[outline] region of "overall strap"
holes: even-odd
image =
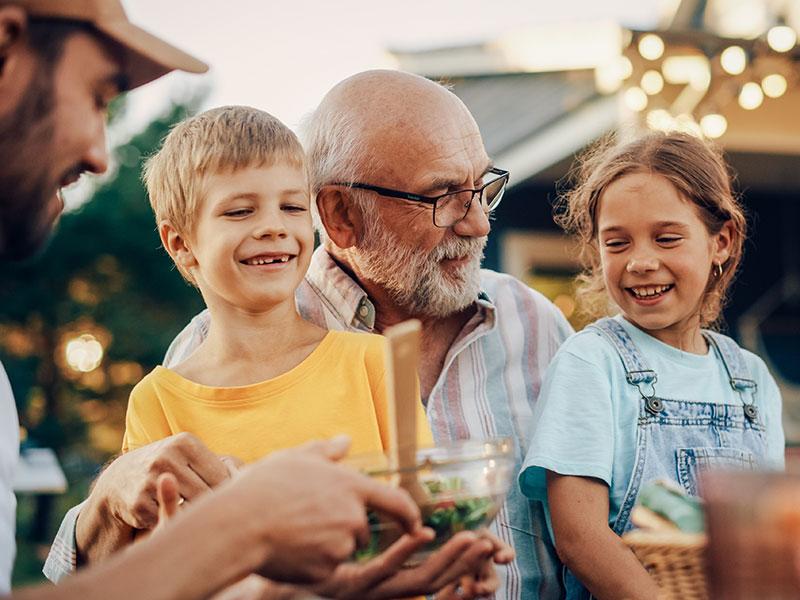
[[[628,383],[636,387],[645,401],[647,410],[654,414],[661,412],[663,406],[660,400],[655,397],[655,384],[657,380],[657,373],[649,368],[641,352],[623,326],[616,319],[605,317],[588,326],[600,332],[612,345],[623,363]],[[649,386],[649,395],[642,387]]]
[[[733,390],[741,396],[743,402],[745,415],[751,421],[757,417],[757,412],[754,402],[754,398],[757,386],[755,380],[753,380],[741,349],[736,342],[727,336],[713,331],[703,330],[703,335],[713,347],[721,359],[728,375],[730,384]],[[747,393],[752,397],[751,401],[747,402]]]

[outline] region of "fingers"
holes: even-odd
[[[491,555],[491,544],[487,541],[481,540],[472,532],[460,532],[418,566],[407,569],[402,569],[393,576],[371,588],[369,595],[363,597],[376,598],[391,598],[430,594],[442,590],[442,598],[447,598],[448,591],[442,588],[449,586],[450,597],[454,597],[456,586],[461,576],[471,572],[476,572],[481,561],[487,560]],[[474,556],[476,549],[479,557]]]
[[[309,442],[297,447],[296,450],[307,452],[318,455],[329,460],[338,461],[345,457],[350,449],[351,441],[350,437],[345,435],[341,435],[325,440],[316,440]]]
[[[491,572],[485,575],[465,575],[441,589],[435,596],[435,600],[471,600],[487,597],[494,593],[499,587],[499,581],[493,568],[491,568]],[[491,567],[491,562],[485,563]]]
[[[180,503],[181,498],[178,489],[178,483],[174,475],[168,473],[164,473],[159,476],[157,483],[158,519],[159,525],[164,523],[177,513]]]
[[[480,537],[489,541],[493,544],[493,559],[495,564],[507,564],[513,561],[515,557],[515,552],[513,548],[493,534],[487,529],[482,529],[477,532]]]
[[[376,563],[389,573],[392,573],[404,565],[405,562],[418,550],[435,538],[435,531],[427,527],[424,527],[414,534],[407,534],[402,536],[379,556],[374,559],[371,563]]]
[[[205,489],[216,487],[229,478],[229,470],[218,456],[214,453],[201,441],[193,435],[181,433],[175,436],[173,443],[175,448],[183,457],[189,469],[195,473],[205,485]]]
[[[359,489],[361,497],[367,506],[375,509],[397,520],[403,527],[407,533],[416,533],[422,528],[420,509],[405,490],[390,487],[387,485],[360,475],[353,473],[359,480]]]
[[[366,589],[377,583],[396,573],[415,552],[434,539],[435,533],[432,529],[425,527],[416,534],[402,536],[385,551],[364,565],[363,574]]]
[[[477,596],[487,596],[495,592],[499,587],[499,579],[496,570],[491,562],[487,561],[484,568],[474,582],[472,589],[473,593]]]
[[[365,513],[363,513],[363,518],[354,529],[353,533],[355,537],[355,542],[356,548],[362,548],[368,546],[370,541],[371,535],[369,528],[369,523]]]
[[[188,464],[188,468],[176,469],[172,472],[178,482],[180,494],[189,502],[213,488]],[[227,475],[228,469],[223,464],[221,460],[216,459],[221,467]]]
[[[158,524],[158,504],[156,494],[148,490],[147,492],[140,494],[129,508],[129,517],[124,521],[132,527],[138,529],[151,529]]]
[[[496,591],[499,586],[499,580],[492,560],[487,559],[483,564],[479,572],[473,575],[468,575],[461,578],[461,588],[463,597],[475,598],[488,596]]]
[[[432,555],[428,559],[420,568],[425,568],[434,576],[431,581],[431,589],[439,589],[465,575],[479,571],[483,563],[492,557],[492,545],[486,540],[481,540],[472,532],[461,532],[448,541],[439,551]]]
[[[219,457],[225,467],[228,471],[229,478],[234,477],[244,466],[244,462],[240,459],[234,456],[223,455]]]

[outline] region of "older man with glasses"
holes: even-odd
[[[517,462],[525,455],[532,415],[543,371],[571,328],[559,311],[544,297],[508,275],[479,269],[490,225],[489,216],[502,199],[509,173],[492,165],[476,124],[465,105],[444,87],[415,75],[390,71],[370,71],[350,77],[330,90],[304,127],[312,190],[316,197],[322,243],[297,294],[298,309],[306,319],[331,329],[377,332],[412,317],[422,321],[422,362],[419,373],[422,397],[437,444],[461,439],[509,436],[515,440]],[[495,598],[555,598],[560,596],[555,551],[550,544],[540,506],[527,500],[514,485],[492,528],[496,536],[516,548],[517,560],[499,569],[501,584]],[[164,364],[178,364],[204,339],[209,327],[208,313],[200,313],[173,342]],[[62,539],[69,540],[70,528],[67,522]]]

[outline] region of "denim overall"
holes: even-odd
[[[732,339],[714,332],[703,330],[703,335],[725,366],[732,390],[741,400],[740,404],[732,405],[699,400],[665,398],[656,393],[657,374],[649,368],[643,356],[621,324],[614,319],[604,318],[589,326],[600,332],[614,347],[623,363],[628,383],[637,388],[641,397],[637,430],[637,444],[634,467],[628,488],[612,527],[616,534],[621,535],[633,528],[630,516],[642,485],[657,479],[667,479],[677,482],[688,494],[697,495],[697,476],[699,471],[709,467],[753,469],[766,461],[765,427],[756,407],[756,384],[751,377],[740,348]],[[572,573],[565,568],[566,596],[568,600],[590,598],[590,594]]]

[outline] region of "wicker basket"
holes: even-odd
[[[642,530],[634,530],[624,535],[623,539],[644,566],[656,581],[660,589],[659,600],[709,600],[710,597],[706,575],[706,537],[702,534],[691,534],[680,532],[650,532]]]

